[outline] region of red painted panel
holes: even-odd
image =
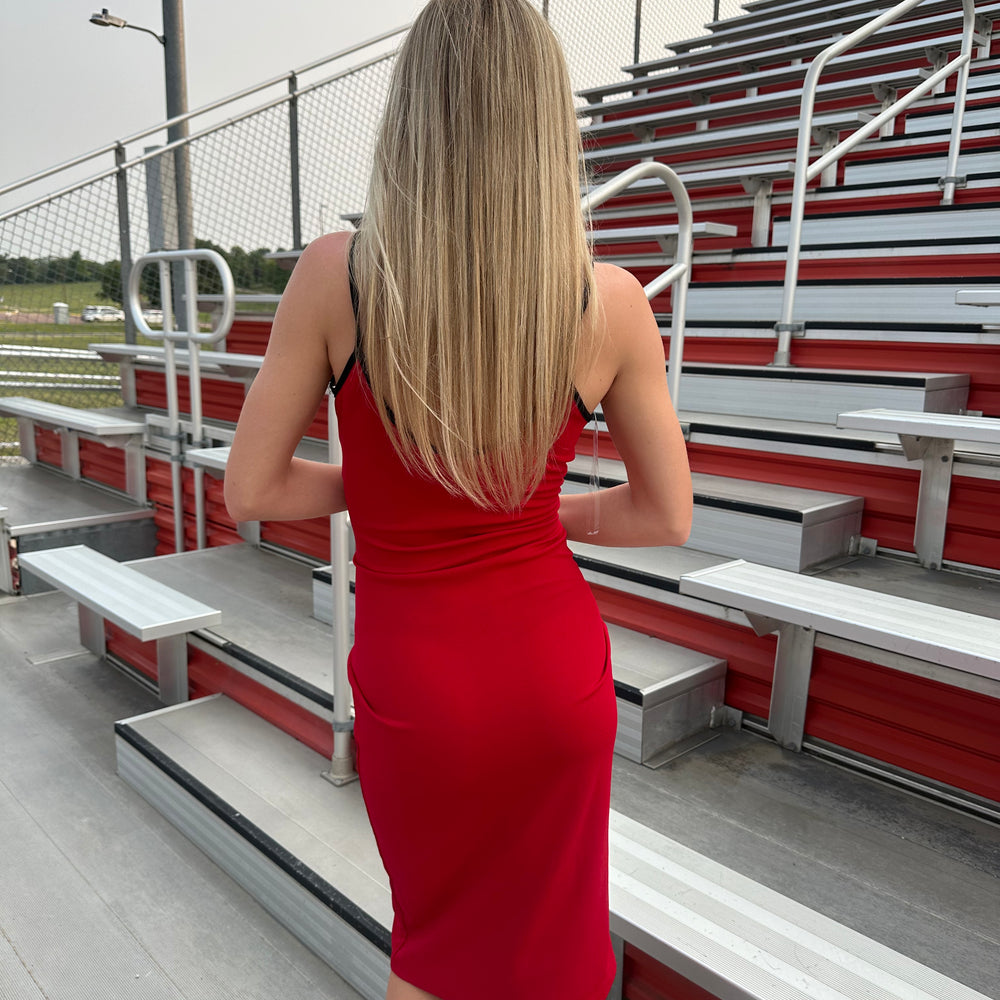
[[[623,976],[623,1000],[716,1000],[716,995],[707,991],[628,943],[624,947]]]
[[[996,801],[1000,801],[1000,733],[996,727],[1000,712],[999,700],[818,648],[814,660],[806,722],[807,734]]]
[[[236,353],[264,355],[271,328],[271,318],[264,320],[257,320],[235,319],[226,338],[226,349],[231,352]]]
[[[243,383],[202,377],[203,414],[205,418],[224,422],[235,423],[241,410],[244,396]],[[166,381],[164,372],[138,369],[135,373],[137,404],[141,406],[167,411]],[[190,414],[190,402],[188,376],[178,376],[178,393],[179,407],[182,414]]]
[[[36,456],[38,461],[58,468],[62,468],[62,451],[61,436],[55,431],[35,425],[35,440]]]
[[[124,492],[127,488],[125,453],[121,448],[109,447],[97,442],[80,438],[79,443],[80,465],[82,478],[102,483]]]
[[[330,533],[328,516],[310,519],[294,521],[277,521],[263,522],[261,526],[261,536],[262,540],[327,562],[330,558]]]

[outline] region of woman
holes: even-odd
[[[356,538],[356,625],[350,665],[361,786],[393,891],[391,1000],[604,1000],[615,972],[608,934],[607,825],[616,712],[605,627],[565,539],[615,546],[681,544],[688,535],[692,499],[684,442],[668,396],[660,334],[640,286],[624,270],[591,262],[579,205],[579,136],[565,63],[553,33],[526,0],[429,0],[397,57],[361,231],[318,238],[301,256],[276,315],[265,360],[244,405],[226,473],[226,503],[237,520],[307,518],[349,509]],[[629,481],[608,491],[559,497],[561,482],[583,426],[599,402]],[[342,468],[292,458],[332,376],[344,457]]]

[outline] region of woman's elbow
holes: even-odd
[[[658,525],[658,539],[655,544],[662,546],[682,546],[689,540],[692,524],[691,514],[689,513],[685,516],[670,515],[661,519]]]
[[[259,503],[255,503],[254,494],[236,477],[229,475],[228,470],[224,482],[224,501],[230,517],[237,522],[242,522],[260,519]]]

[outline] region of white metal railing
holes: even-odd
[[[806,192],[808,183],[926,94],[932,91],[954,72],[958,73],[946,174],[938,181],[943,190],[942,204],[953,204],[955,188],[965,181],[957,175],[965,103],[976,22],[974,0],[963,0],[963,34],[960,54],[935,71],[924,81],[815,161],[809,162],[812,139],[812,124],[818,80],[828,62],[868,38],[886,25],[898,19],[920,5],[924,0],[905,0],[856,30],[827,47],[814,58],[804,79],[789,226],[788,247],[781,316],[775,327],[778,342],[773,365],[790,367],[790,346],[793,335],[804,335],[804,323],[794,321],[794,309],[799,270]]]
[[[670,167],[658,162],[643,162],[624,171],[592,191],[582,199],[581,208],[586,213],[625,190],[639,179],[656,176],[666,184],[674,198],[678,214],[677,248],[673,265],[644,287],[647,298],[651,300],[672,284],[677,284],[672,294],[668,384],[675,411],[678,407],[683,349],[687,294],[689,284],[693,249],[693,214],[689,195],[681,179]]]
[[[192,438],[196,447],[204,447],[199,349],[201,344],[215,344],[224,338],[230,329],[235,313],[235,291],[232,275],[226,262],[217,252],[209,250],[169,250],[146,254],[134,262],[130,271],[125,303],[139,334],[164,342],[165,377],[167,400],[175,542],[175,551],[180,552],[185,550],[182,470],[183,454],[177,370],[174,348],[175,342],[187,342],[189,356],[188,373]],[[198,318],[197,261],[205,261],[214,265],[222,281],[222,307],[217,326],[208,332],[201,332]],[[163,330],[151,329],[142,314],[140,292],[143,270],[150,264],[158,264],[163,320]],[[184,285],[183,296],[185,315],[183,328],[175,329],[170,264],[182,264]],[[198,507],[198,549],[206,546],[206,528],[203,514],[204,494],[204,468],[196,465],[193,471],[195,500]]]

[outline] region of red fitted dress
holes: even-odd
[[[608,813],[616,712],[606,627],[566,544],[558,517],[559,489],[585,420],[582,404],[568,405],[567,424],[551,450],[544,479],[518,515],[487,511],[404,468],[382,426],[362,366],[352,360],[335,387],[345,493],[356,541],[356,621],[349,670],[355,699],[357,759],[362,791],[393,893],[392,968],[399,977],[445,1000],[605,1000],[615,971],[608,926]]]

